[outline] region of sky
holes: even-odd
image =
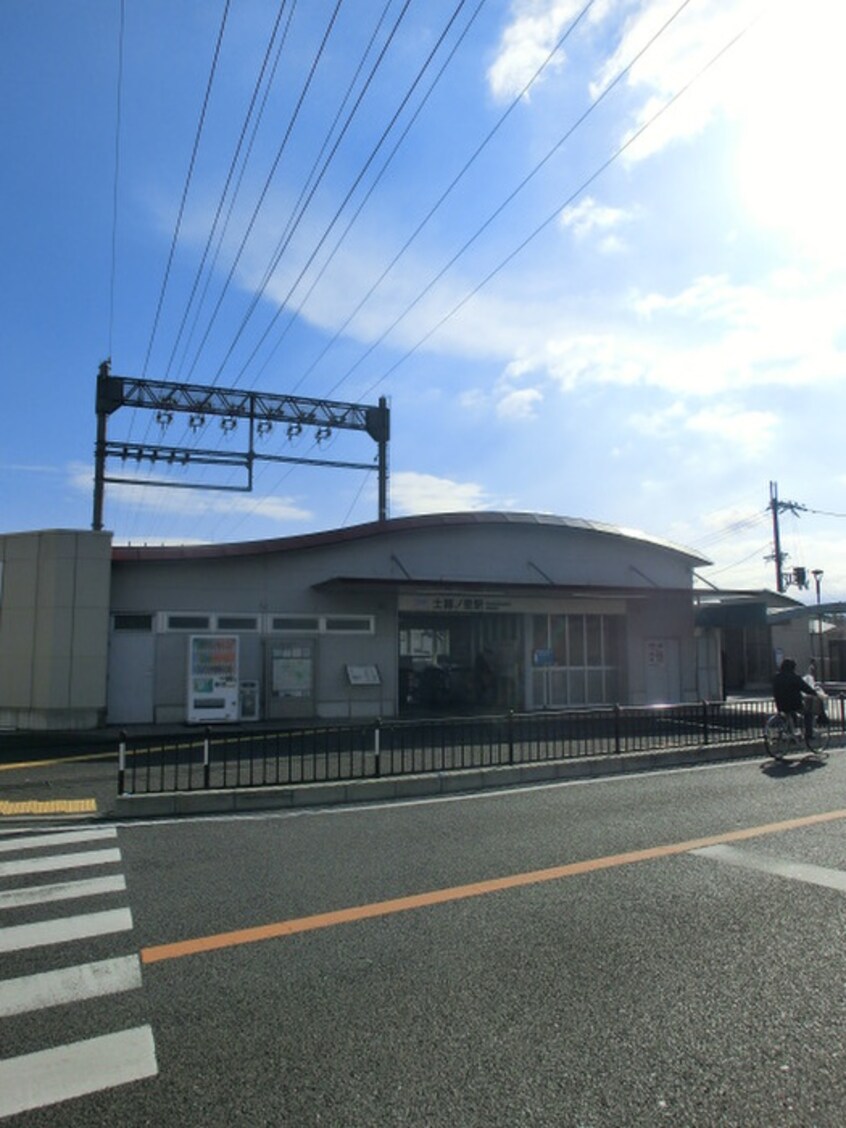
[[[543,512],[610,523],[691,548],[711,561],[696,574],[723,588],[775,588],[770,484],[777,484],[784,568],[822,569],[821,599],[846,599],[846,471],[838,458],[846,410],[846,166],[839,151],[846,78],[840,57],[846,21],[842,0],[287,0],[4,0],[0,4],[0,166],[2,307],[0,362],[5,409],[0,415],[0,532],[92,526],[96,371],[109,358],[113,375],[370,405],[385,397],[391,412],[389,515],[480,510]],[[378,515],[374,442],[362,431],[291,434],[280,424],[258,438],[255,483],[248,493],[242,468],[108,460],[104,520],[117,543],[229,542],[293,535],[369,522]],[[233,454],[245,450],[246,426],[122,407],[108,418],[108,440]],[[292,464],[279,457],[354,462],[358,468]],[[787,593],[813,603],[814,583]]]

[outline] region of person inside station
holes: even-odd
[[[489,647],[477,653],[474,668],[474,676],[476,700],[480,704],[491,704],[495,702],[496,690],[496,678],[493,660],[493,654]]]

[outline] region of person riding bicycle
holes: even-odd
[[[781,663],[778,673],[773,678],[772,687],[777,711],[793,718],[798,714],[803,714],[804,730],[806,742],[811,738],[813,731],[813,713],[811,709],[805,709],[804,696],[820,698],[819,692],[796,672],[796,661],[791,658],[785,658]]]

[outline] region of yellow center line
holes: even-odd
[[[776,833],[813,826],[846,818],[846,808],[701,838],[581,861],[403,897],[326,912],[288,920],[166,944],[147,947],[140,951],[142,962],[146,964],[282,937],[446,903],[636,863],[679,855],[709,846],[741,841]]]
[[[32,768],[56,766],[61,764],[103,759],[117,759],[117,750],[105,753],[92,753],[63,757],[59,757],[29,761],[23,761],[6,764],[0,764],[0,771],[8,771]]]

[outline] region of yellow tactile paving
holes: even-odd
[[[20,816],[93,813],[97,810],[96,800],[92,798],[84,799],[61,799],[42,801],[30,800],[16,801],[8,801],[0,800],[0,816]]]

